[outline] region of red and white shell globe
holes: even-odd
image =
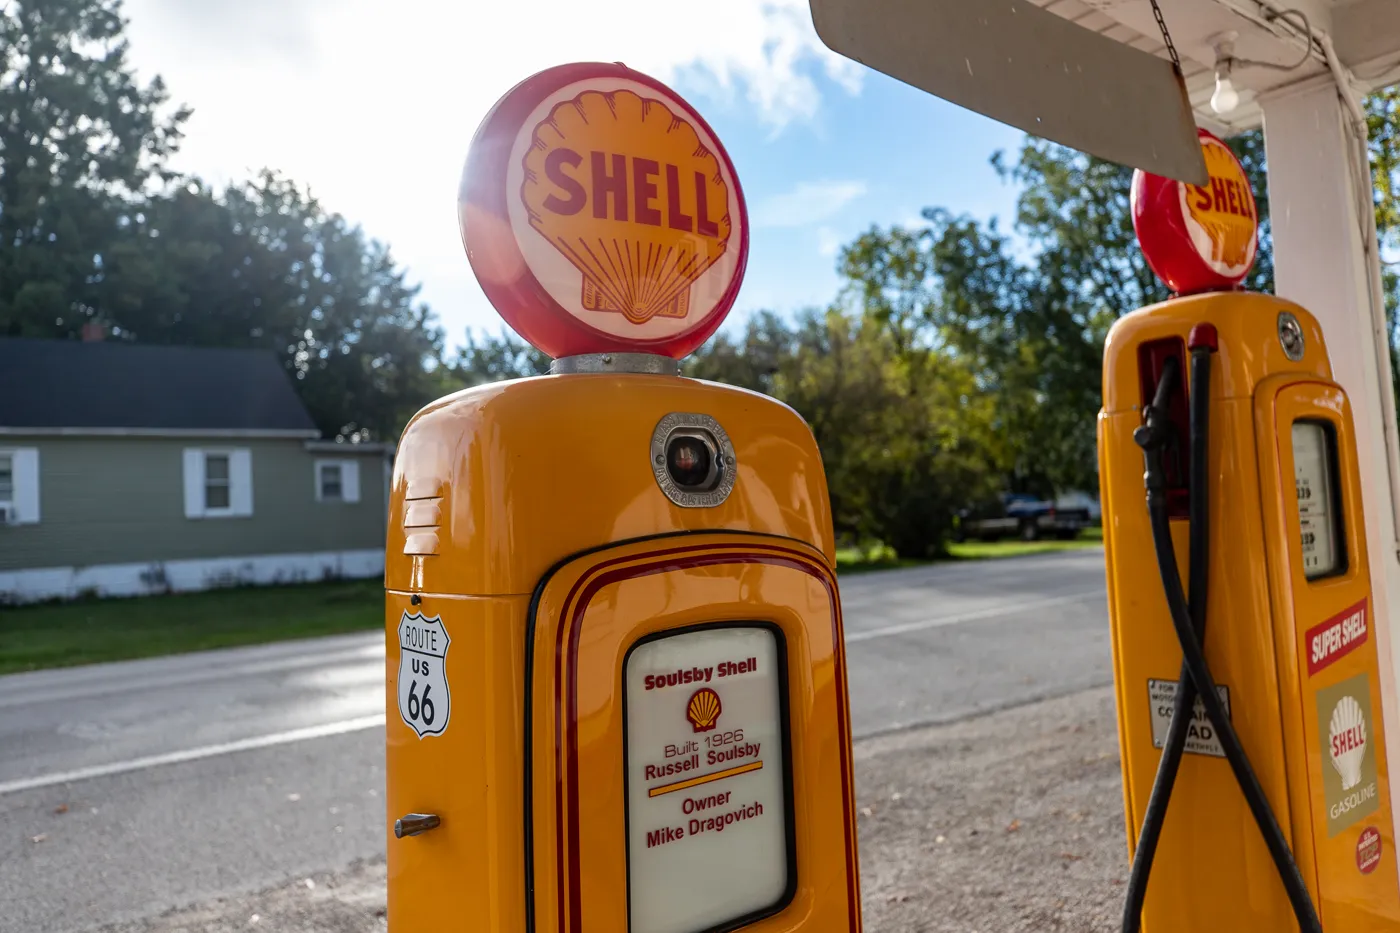
[[[1209,176],[1208,186],[1202,187],[1137,170],[1132,177],[1131,208],[1134,227],[1142,251],[1154,272],[1173,292],[1181,295],[1237,288],[1248,275],[1257,255],[1258,227],[1257,208],[1247,175],[1241,163],[1225,143],[1203,128],[1198,131]]]
[[[664,84],[619,64],[581,63],[548,68],[515,86],[490,110],[472,141],[458,196],[459,224],[468,259],[490,302],[519,335],[553,358],[613,352],[649,353],[681,358],[701,345],[721,324],[736,299],[749,254],[746,205],[734,167],[714,131],[694,109]]]

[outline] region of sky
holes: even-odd
[[[143,79],[162,75],[175,102],[194,108],[175,167],[222,186],[270,167],[308,186],[321,203],[387,244],[444,326],[449,346],[459,346],[468,330],[496,333],[505,327],[480,290],[463,252],[456,220],[456,193],[471,136],[492,104],[519,81],[544,68],[572,61],[619,61],[669,84],[705,117],[730,153],[746,197],[752,232],[748,271],[727,328],[737,327],[758,308],[785,313],[832,301],[841,285],[835,267],[839,247],[873,225],[918,224],[922,207],[936,206],[1010,223],[1016,191],[997,177],[988,160],[996,149],[1016,149],[1023,134],[894,81],[826,50],[812,28],[807,0],[713,0],[707,5],[645,0],[125,0],[131,63]]]

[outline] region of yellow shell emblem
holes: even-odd
[[[698,733],[713,730],[722,711],[722,707],[719,696],[712,688],[702,688],[694,693],[687,706],[686,716],[693,726],[693,731]]]
[[[1205,188],[1183,183],[1181,187],[1187,222],[1187,229],[1198,252],[1220,271],[1232,273],[1252,264],[1256,249],[1257,215],[1247,175],[1242,171],[1228,147],[1214,140],[1203,140],[1203,151],[1210,182]]]
[[[732,231],[728,187],[718,157],[702,143],[694,127],[661,101],[642,97],[629,89],[609,92],[589,91],[557,105],[535,128],[523,159],[524,177],[521,195],[531,225],[582,273],[581,304],[588,311],[622,313],[631,323],[642,324],[653,317],[684,318],[689,313],[691,285],[724,254]]]

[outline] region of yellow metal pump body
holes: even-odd
[[[1129,850],[1135,849],[1159,761],[1182,659],[1160,583],[1145,500],[1143,452],[1133,440],[1155,381],[1152,354],[1177,353],[1186,381],[1186,342],[1196,324],[1214,324],[1219,342],[1211,375],[1209,439],[1210,578],[1204,651],[1234,724],[1287,838],[1328,933],[1400,930],[1400,902],[1363,513],[1351,412],[1346,394],[1333,379],[1321,329],[1307,310],[1272,296],[1231,291],[1178,298],[1128,314],[1116,323],[1107,339],[1098,440],[1112,642]],[[1198,699],[1195,723],[1172,798],[1145,901],[1144,929],[1152,933],[1297,929],[1283,886]],[[1188,521],[1172,520],[1172,535],[1183,580],[1187,577]],[[1287,347],[1280,333],[1291,317],[1292,335]]]
[[[842,630],[827,487],[812,432],[794,411],[762,395],[676,376],[575,373],[483,386],[447,397],[420,411],[403,434],[393,475],[386,569],[388,921],[395,933],[746,930],[856,933],[860,927],[851,753]],[[662,492],[650,446],[661,419],[673,413],[704,413],[727,432],[737,476],[727,499],[709,507],[680,507]],[[432,814],[441,821],[432,831],[395,839],[394,819],[410,813]],[[432,724],[422,691],[431,681]],[[658,728],[666,741],[647,744]]]

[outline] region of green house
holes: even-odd
[[[0,338],[0,604],[91,595],[131,595],[382,574],[391,447],[380,444],[354,444],[323,440],[275,356],[265,351]]]

